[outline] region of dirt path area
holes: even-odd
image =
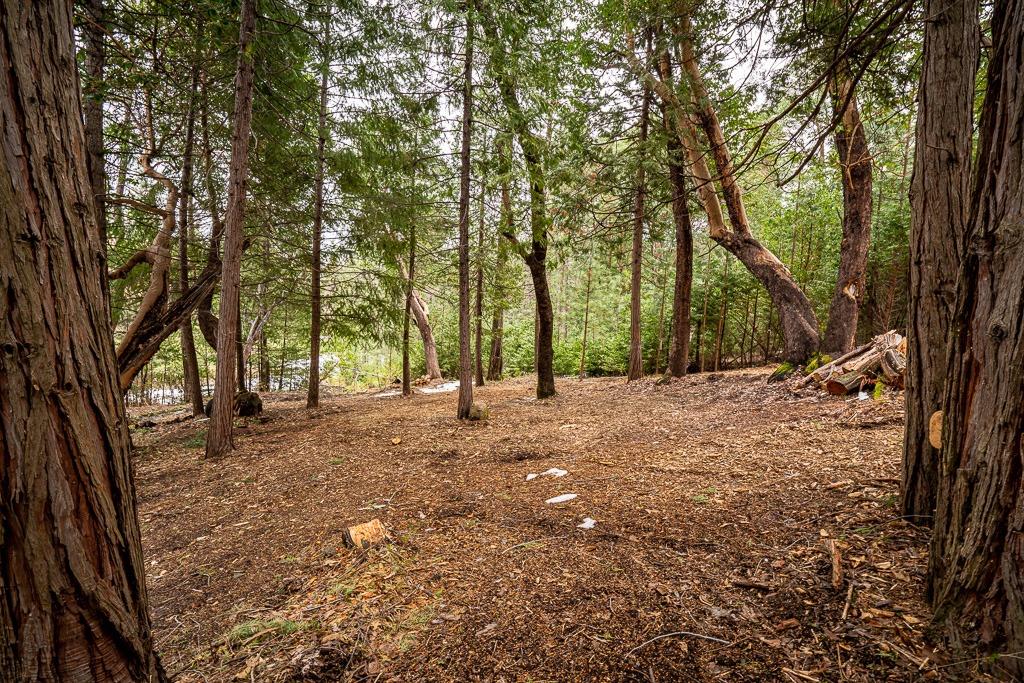
[[[695,376],[660,387],[650,380],[628,385],[621,379],[559,380],[557,398],[536,402],[529,377],[480,388],[475,394],[490,405],[489,422],[458,423],[454,393],[387,398],[364,395],[329,398],[319,411],[307,411],[299,397],[269,397],[264,418],[238,431],[236,453],[221,462],[202,461],[202,424],[166,424],[136,434],[139,499],[156,638],[165,666],[179,681],[285,680],[304,681],[713,681],[916,680],[941,674],[942,661],[921,640],[928,614],[921,600],[926,535],[897,517],[897,482],[902,434],[902,395],[868,402],[796,395],[765,383],[765,370]],[[344,528],[377,517],[391,530],[394,542],[363,552],[343,547]],[[571,492],[574,500],[549,505],[545,500]],[[526,477],[561,468],[568,474]],[[589,516],[594,528],[578,528]]]

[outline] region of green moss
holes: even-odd
[[[810,360],[805,367],[805,373],[809,374],[821,367],[833,361],[830,355],[822,353],[816,353]]]
[[[778,382],[785,379],[794,372],[796,366],[792,363],[787,361],[778,366],[768,378],[768,382]]]

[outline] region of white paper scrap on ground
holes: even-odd
[[[867,400],[870,398],[867,392],[863,391],[860,391],[858,395],[858,399],[862,401]]]
[[[577,494],[573,493],[567,493],[556,496],[545,501],[548,504],[555,504],[570,501],[577,498]]]
[[[535,473],[530,473],[526,475],[526,481],[530,481],[540,476],[546,476],[561,477],[567,475],[569,471],[555,467],[554,467],[546,471],[539,474]]]
[[[582,523],[578,524],[577,527],[581,529],[592,529],[596,524],[596,520],[589,517],[585,517]]]

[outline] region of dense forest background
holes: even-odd
[[[253,137],[240,306],[246,383],[254,388],[300,390],[308,382],[313,225],[319,134],[323,130],[325,166],[322,253],[322,382],[352,388],[389,383],[399,376],[409,245],[415,239],[415,287],[426,306],[444,376],[458,374],[458,275],[459,115],[464,21],[456,7],[433,3],[348,5],[265,2],[253,47],[255,78]],[[644,88],[618,49],[639,24],[636,9],[613,3],[570,7],[548,2],[494,9],[515,50],[514,77],[544,144],[550,213],[548,271],[554,315],[555,374],[625,374],[629,364],[631,250],[637,170],[646,170],[641,279],[642,363],[647,374],[666,370],[675,272],[672,198],[661,112],[643,115]],[[208,263],[211,235],[224,210],[237,13],[221,4],[118,3],[104,10],[110,27],[103,82],[83,85],[103,101],[110,270],[154,243],[167,193],[165,178],[177,185],[179,219],[170,260],[170,286],[179,290]],[[820,16],[789,16],[783,11],[706,5],[700,9],[700,58],[734,157],[745,162],[741,168],[747,213],[758,239],[786,264],[824,327],[836,281],[843,230],[843,189],[828,88],[816,85],[815,48],[825,55],[854,34],[842,21],[854,10],[862,23],[894,11],[881,2],[878,7],[817,9]],[[473,286],[481,288],[482,352],[501,334],[504,376],[533,372],[536,317],[529,271],[498,234],[506,223],[522,233],[529,222],[529,173],[518,152],[507,156],[508,128],[485,45],[477,50],[470,206]],[[858,75],[857,98],[873,166],[871,237],[857,331],[859,341],[905,324],[912,118],[920,48],[912,23],[904,23]],[[775,362],[784,349],[779,320],[763,287],[735,257],[711,239],[697,200],[689,199],[693,231],[690,371]],[[173,334],[134,380],[128,401],[181,401],[185,378],[180,334]],[[145,268],[111,282],[112,314],[119,340],[127,332],[151,284]],[[216,351],[202,339],[201,314],[191,317],[201,385],[207,396],[212,390]],[[411,344],[414,377],[426,374],[422,344]],[[321,84],[325,93],[324,126],[318,125]],[[516,12],[529,12],[529,26],[514,23]],[[159,178],[139,161],[146,152]],[[641,118],[654,121],[641,137]],[[642,57],[654,50],[632,46]]]

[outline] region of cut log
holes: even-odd
[[[863,388],[869,384],[873,385],[875,381],[867,379],[861,372],[854,371],[831,377],[824,384],[825,388],[831,395],[842,396]]]
[[[894,331],[890,331],[874,337],[869,343],[857,348],[822,366],[797,382],[796,386],[801,387],[817,383],[833,395],[845,395],[856,389],[872,387],[879,381],[896,388],[903,388],[906,365],[906,356],[900,349],[905,347],[905,337]]]

